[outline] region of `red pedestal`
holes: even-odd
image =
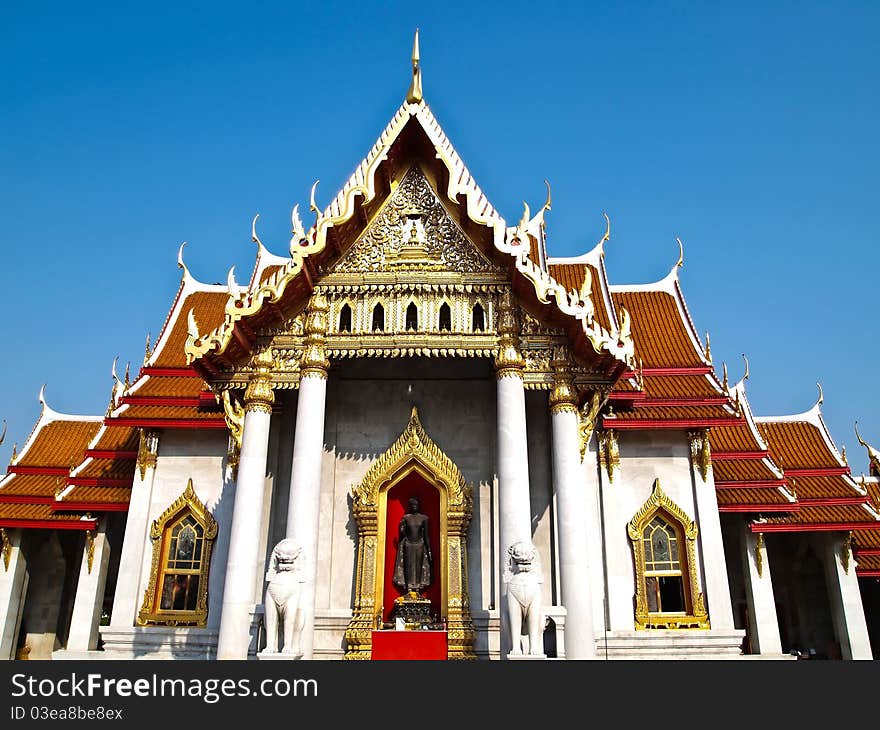
[[[388,630],[386,631],[373,631],[372,636],[372,650],[371,659],[376,660],[447,660],[447,633],[443,631],[422,630],[418,631],[402,631]]]

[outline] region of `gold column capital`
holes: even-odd
[[[309,303],[305,319],[304,330],[306,336],[304,349],[300,365],[301,378],[310,376],[326,379],[330,364],[325,351],[325,338],[328,328],[328,321],[329,303],[325,295],[321,292],[317,292],[312,297]]]
[[[502,294],[499,300],[498,311],[498,352],[495,359],[496,375],[499,380],[506,377],[516,377],[523,379],[524,361],[519,348],[519,329],[516,314],[515,303],[511,289],[506,289]]]
[[[273,385],[271,371],[274,363],[272,357],[271,348],[266,348],[255,356],[253,360],[256,370],[250,377],[244,398],[244,408],[246,412],[261,412],[271,414],[274,401]]]
[[[553,357],[550,364],[553,370],[553,388],[550,394],[549,399],[551,414],[570,412],[577,415],[578,411],[578,395],[574,385],[568,348],[560,347],[554,348]]]

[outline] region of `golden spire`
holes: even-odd
[[[406,100],[409,103],[418,103],[423,100],[421,74],[419,52],[419,32],[416,28],[412,56],[412,68],[413,76],[411,84],[407,93]]]

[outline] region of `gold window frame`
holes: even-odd
[[[159,625],[204,627],[207,622],[207,596],[211,554],[218,529],[218,525],[203,502],[196,495],[190,478],[184,491],[152,524],[150,534],[153,544],[152,562],[149,581],[137,620],[138,626]],[[196,607],[193,611],[160,609],[160,603],[171,535],[171,529],[188,514],[203,528],[202,556],[198,570],[199,581]]]
[[[658,477],[654,483],[652,494],[627,525],[627,530],[633,549],[636,574],[635,615],[635,630],[656,629],[709,629],[710,625],[703,594],[699,589],[699,582],[696,570],[696,539],[699,531],[696,523],[664,493]],[[648,608],[646,578],[646,564],[643,540],[643,531],[658,513],[668,520],[673,529],[677,532],[680,541],[684,537],[684,545],[679,545],[679,561],[683,562],[681,574],[686,605],[686,610],[682,612],[650,612]]]
[[[356,592],[352,618],[345,633],[346,647],[345,659],[370,660],[372,650],[372,633],[377,625],[377,616],[382,610],[384,592],[385,524],[388,492],[410,474],[417,473],[437,489],[440,496],[440,529],[439,574],[441,582],[441,613],[447,622],[448,659],[474,659],[475,632],[469,606],[467,574],[467,530],[472,514],[472,489],[452,460],[428,437],[419,420],[417,409],[413,407],[409,422],[397,441],[374,462],[361,481],[351,489],[352,511],[358,526],[358,544],[356,570]]]

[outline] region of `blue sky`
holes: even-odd
[[[249,221],[260,212],[260,237],[276,254],[286,251],[291,205],[306,207],[310,185],[319,177],[318,202],[325,205],[375,140],[407,92],[412,31],[420,26],[425,97],[489,199],[510,222],[519,218],[524,198],[535,208],[543,202],[545,177],[554,187],[548,231],[551,254],[574,255],[591,248],[604,231],[603,210],[613,219],[606,261],[612,283],[643,283],[663,278],[677,258],[676,235],[685,243],[682,283],[697,328],[710,331],[715,362],[728,361],[732,381],[741,376],[743,351],[752,362],[748,396],[757,416],[807,411],[816,400],[816,380],[825,388],[824,414],[837,444],[845,444],[855,473],[867,470],[867,458],[851,432],[856,418],[866,438],[880,447],[876,287],[880,265],[878,102],[880,3],[517,3],[278,3],[26,3],[0,8],[0,240],[6,305],[0,327],[0,416],[10,423],[0,462],[7,462],[13,441],[23,442],[39,412],[37,394],[43,381],[51,407],[70,413],[102,413],[109,398],[113,357],[140,365],[146,332],[158,333],[179,281],[175,252],[184,239],[189,270],[202,281],[223,281],[231,264],[243,281],[254,263]]]

